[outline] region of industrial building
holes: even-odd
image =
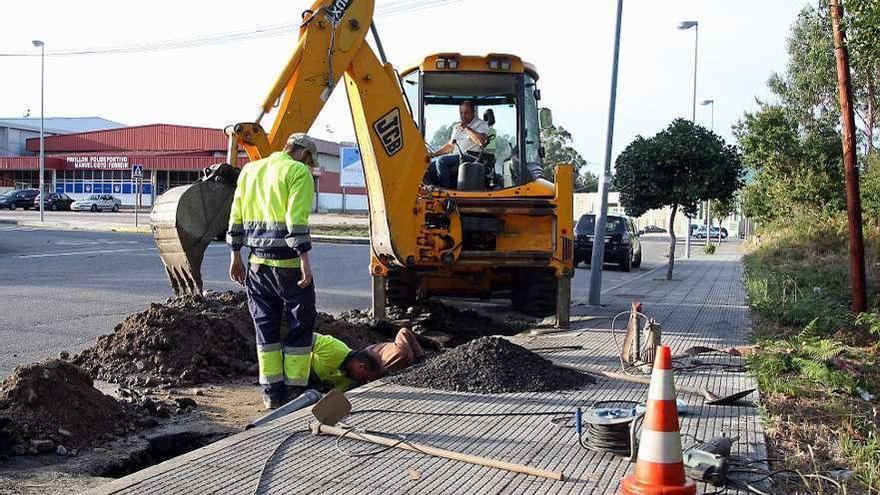
[[[132,173],[137,168],[144,170],[140,186],[140,204],[150,206],[156,197],[172,187],[189,184],[197,180],[204,168],[224,160],[226,155],[227,136],[219,129],[167,124],[155,124],[129,127],[102,119],[46,119],[45,156],[45,181],[47,190],[65,193],[77,200],[93,194],[112,194],[120,199],[123,205],[135,206],[138,194],[138,183]],[[0,119],[0,138],[6,152],[0,158],[0,187],[7,188],[39,187],[39,119]],[[318,140],[318,167],[313,172],[316,188],[315,211],[334,211],[342,208],[342,191],[339,186],[340,148],[338,143]],[[346,204],[348,210],[366,210],[365,191],[361,188],[349,189]],[[71,132],[60,124],[64,121],[79,121],[80,126]],[[239,159],[240,165],[248,162],[242,150]],[[22,124],[14,120],[26,120],[27,128]],[[36,120],[36,136],[32,128]]]

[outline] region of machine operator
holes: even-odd
[[[450,141],[428,156],[432,159],[439,158],[431,162],[428,172],[428,183],[449,189],[457,186],[458,169],[461,159],[459,152],[477,157],[487,142],[490,128],[486,122],[476,117],[476,110],[473,101],[466,100],[459,105],[460,121],[454,124]]]

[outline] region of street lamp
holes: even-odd
[[[598,190],[600,197],[600,206],[595,220],[592,250],[591,254],[590,281],[588,297],[589,305],[599,305],[601,301],[602,279],[602,273],[604,258],[605,227],[607,218],[608,200],[608,189],[610,184],[613,135],[615,118],[619,59],[621,32],[623,0],[618,0],[617,5],[615,37],[612,65],[611,84],[604,165],[599,181]]]
[[[46,193],[44,185],[44,160],[45,156],[44,147],[44,72],[45,50],[45,42],[38,40],[32,40],[33,46],[41,49],[41,86],[40,109],[40,144],[39,167],[39,179],[40,201],[39,207],[40,217],[40,222],[44,222],[44,206]]]
[[[706,224],[707,234],[706,245],[709,246],[711,241],[710,242],[711,212],[711,199],[707,199],[706,204]],[[714,131],[714,100],[708,99],[701,102],[701,106],[710,106],[710,130]],[[720,229],[719,231],[719,239],[720,237]]]
[[[695,31],[694,66],[693,89],[692,121],[695,125],[696,111],[696,98],[697,76],[698,33],[698,29],[699,23],[696,21],[683,21],[678,26],[678,30],[688,30],[693,27]],[[690,216],[686,215],[687,221],[687,225],[685,241],[685,258],[690,258],[691,222]]]

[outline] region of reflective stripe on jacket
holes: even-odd
[[[235,252],[245,246],[252,248],[253,255],[259,260],[290,260],[311,249],[308,222],[314,196],[314,185],[311,171],[308,166],[295,160],[287,152],[275,152],[266,158],[247,164],[239,176],[233,199],[227,236],[227,242]]]

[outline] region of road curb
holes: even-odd
[[[370,243],[370,239],[366,237],[338,236],[316,235],[312,235],[311,238],[312,242],[343,244],[366,245]]]
[[[2,219],[0,219],[0,224],[11,225],[18,225],[18,221],[14,220]]]

